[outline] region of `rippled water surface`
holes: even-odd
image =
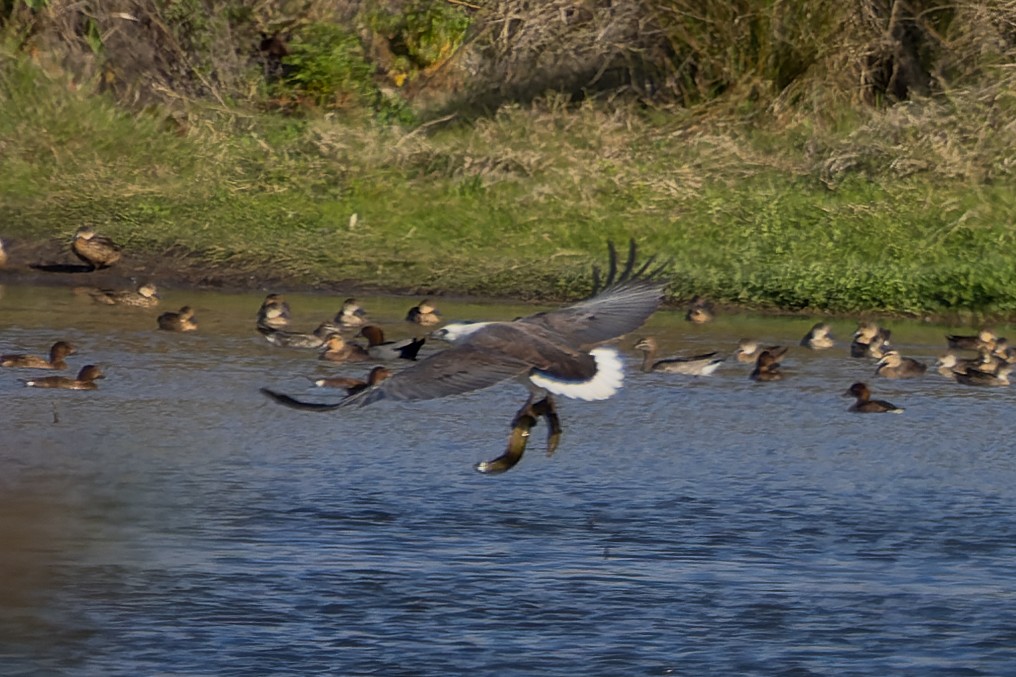
[[[1012,448],[1014,391],[961,387],[933,373],[913,382],[875,379],[872,363],[846,356],[852,321],[832,322],[840,346],[824,353],[791,350],[784,383],[752,384],[746,366],[730,360],[708,379],[640,374],[629,336],[622,344],[632,367],[620,396],[604,402],[560,401],[565,436],[555,457],[544,456],[542,423],[522,463],[502,477],[479,476],[471,464],[502,452],[511,416],[526,394],[517,384],[415,405],[386,403],[354,412],[307,413],[278,407],[257,393],[264,384],[305,397],[335,398],[310,388],[309,376],[367,371],[321,364],[313,353],[273,348],[252,330],[260,295],[169,292],[159,311],[92,307],[62,288],[6,287],[0,300],[0,352],[41,352],[61,337],[79,345],[71,370],[94,361],[108,373],[97,392],[29,390],[16,381],[28,373],[0,369],[0,672],[6,674],[422,674],[661,675],[669,674],[1016,675],[1016,464]],[[734,348],[741,335],[795,346],[810,320],[724,317],[705,327],[689,325],[678,312],[660,312],[647,325],[668,353]],[[944,348],[945,327],[894,322],[894,341],[904,353],[930,361]],[[853,416],[841,392],[859,378],[907,411],[901,416]],[[155,314],[186,303],[196,306],[201,329],[195,336],[155,331]],[[401,319],[411,299],[363,298],[367,310],[397,337],[413,332]],[[296,322],[308,328],[337,311],[341,298],[292,295]],[[507,319],[533,309],[441,301],[446,318]]]

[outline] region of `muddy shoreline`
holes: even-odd
[[[161,289],[180,289],[217,290],[231,292],[260,291],[356,294],[415,295],[431,292],[366,284],[353,280],[330,280],[312,284],[299,282],[273,273],[268,266],[210,264],[192,252],[181,249],[174,249],[158,254],[127,252],[121,261],[110,268],[92,271],[71,253],[66,241],[53,239],[39,242],[19,240],[4,240],[8,261],[0,270],[0,284],[26,284],[50,286],[81,286],[127,288],[148,282],[154,283]]]

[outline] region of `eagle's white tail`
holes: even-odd
[[[554,394],[582,400],[600,400],[612,397],[622,385],[624,377],[623,364],[616,350],[608,347],[598,347],[589,352],[595,359],[597,369],[592,379],[582,382],[566,381],[555,379],[545,374],[537,373],[531,374],[530,379],[536,385]]]

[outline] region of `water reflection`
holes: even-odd
[[[1012,390],[963,388],[932,373],[911,381],[874,381],[872,362],[846,357],[852,321],[832,321],[839,347],[819,353],[792,348],[780,383],[749,382],[749,367],[730,359],[710,378],[636,373],[635,335],[622,344],[631,368],[620,396],[605,402],[561,402],[566,435],[553,459],[542,456],[542,426],[519,467],[496,479],[475,474],[471,463],[498,454],[523,391],[506,388],[413,405],[384,404],[349,415],[299,413],[266,402],[256,391],[263,384],[311,396],[309,376],[366,371],[321,364],[312,353],[270,347],[252,328],[263,295],[165,292],[161,310],[100,308],[83,304],[65,289],[9,286],[0,302],[1,352],[39,350],[61,337],[79,344],[79,359],[101,364],[108,376],[95,393],[31,391],[0,369],[0,545],[0,657],[6,673],[284,673],[710,674],[837,673],[866,674],[1003,674],[1015,663],[1016,591],[1010,572],[1016,533],[1016,463],[1010,450]],[[733,350],[742,336],[795,347],[813,320],[732,316],[694,327],[677,311],[657,314],[645,331],[658,337],[662,354]],[[894,342],[904,354],[928,361],[944,349],[945,327],[892,322]],[[842,390],[857,379],[870,379],[879,394],[907,408],[903,416],[850,416]],[[402,320],[415,299],[362,298],[368,312],[396,337],[420,331]],[[296,325],[309,328],[335,313],[342,298],[290,294]],[[514,305],[469,304],[440,300],[446,319],[512,317],[534,310]],[[158,311],[194,305],[202,324],[194,335],[159,332],[154,319]]]

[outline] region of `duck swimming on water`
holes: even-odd
[[[867,384],[860,382],[855,382],[844,394],[844,396],[856,397],[855,402],[847,411],[858,413],[902,413],[904,409],[896,406],[889,402],[882,400],[875,400],[871,399],[871,394]]]
[[[370,371],[366,380],[359,379],[351,377],[332,377],[322,378],[314,380],[315,386],[320,387],[345,389],[348,395],[353,395],[369,387],[378,385],[382,381],[389,377],[393,374],[388,368],[381,366],[377,366]]]
[[[640,339],[633,347],[643,353],[642,371],[647,373],[652,372],[659,372],[697,376],[712,374],[723,363],[723,358],[716,357],[717,351],[690,357],[670,357],[657,360],[655,356],[658,349],[658,345],[654,337],[650,336]]]
[[[323,347],[330,337],[339,333],[339,328],[330,322],[325,322],[318,325],[313,331],[309,333],[280,330],[272,330],[258,329],[269,343],[281,347],[294,348],[317,349]]]
[[[815,324],[801,340],[800,345],[813,350],[821,350],[831,348],[836,344],[830,335],[831,328],[829,324],[824,322],[820,322]]]
[[[188,305],[180,308],[179,312],[168,312],[160,314],[157,319],[158,328],[162,330],[184,332],[197,330],[198,326],[194,316],[194,311],[192,307]]]
[[[280,403],[295,408],[320,411],[367,406],[384,400],[411,401],[439,398],[487,388],[509,380],[522,380],[531,394],[513,418],[511,435],[505,452],[495,459],[475,465],[477,471],[490,474],[501,473],[517,465],[524,452],[531,427],[541,417],[549,424],[548,454],[556,450],[562,430],[553,398],[554,394],[582,400],[601,400],[613,396],[623,383],[623,362],[615,348],[599,345],[639,328],[661,304],[665,283],[660,279],[664,266],[653,267],[653,258],[636,267],[636,246],[631,241],[626,264],[619,271],[615,248],[610,245],[610,268],[601,288],[599,271],[594,269],[594,296],[570,306],[509,321],[453,323],[431,334],[450,343],[450,347],[420,360],[379,383],[333,404],[305,402],[263,387],[262,393]]]
[[[365,361],[371,358],[366,349],[355,343],[348,342],[339,334],[335,333],[328,336],[323,344],[324,350],[320,355],[320,359],[340,363]]]
[[[1001,387],[1010,385],[1009,375],[1014,367],[1012,364],[1003,364],[994,372],[983,371],[976,369],[968,369],[964,372],[955,372],[955,378],[957,382],[965,385],[976,386]]]
[[[347,298],[343,303],[340,309],[335,316],[333,321],[345,329],[350,329],[360,327],[367,323],[366,312],[355,298]]]
[[[365,325],[358,334],[368,340],[367,352],[373,359],[388,360],[400,359],[411,360],[416,360],[418,354],[427,339],[421,338],[414,338],[397,341],[386,341],[382,329],[375,325]]]
[[[876,375],[888,378],[896,379],[905,378],[914,378],[923,376],[927,369],[927,365],[915,359],[902,357],[898,351],[894,350],[886,351],[877,364]]]
[[[150,308],[157,306],[159,302],[158,290],[154,284],[148,283],[140,285],[136,290],[91,289],[85,290],[94,302],[105,305],[118,305],[131,307]]]
[[[441,322],[441,317],[437,310],[429,299],[425,299],[408,311],[405,320],[423,326],[432,326]]]
[[[758,356],[755,367],[749,377],[752,380],[759,382],[779,381],[784,378],[782,371],[780,371],[780,366],[779,359],[767,350],[763,350]]]
[[[82,368],[74,379],[61,376],[50,376],[31,379],[21,379],[25,386],[29,387],[77,390],[93,390],[97,389],[96,379],[106,378],[97,365],[87,365]]]
[[[851,357],[860,358],[869,357],[880,359],[889,348],[889,343],[891,331],[883,328],[872,322],[861,322],[854,334],[850,348]]]
[[[272,293],[265,297],[256,315],[256,325],[259,331],[263,333],[284,329],[288,326],[291,318],[291,310],[289,305],[282,294]]]
[[[686,320],[696,324],[704,324],[710,322],[714,319],[714,309],[712,303],[697,295],[692,298],[685,316]]]
[[[960,358],[950,350],[938,357],[936,364],[938,373],[946,377],[956,381],[956,374],[964,374],[971,370],[995,375],[1004,363],[993,353],[981,348],[977,358]]]
[[[979,350],[983,348],[994,351],[998,337],[992,329],[984,327],[979,330],[977,335],[970,336],[964,335],[946,335],[947,344],[950,349],[967,350]]]
[[[777,362],[781,361],[788,351],[788,347],[784,346],[774,345],[764,347],[756,340],[748,338],[744,338],[739,341],[738,346],[735,351],[735,357],[738,362],[756,364],[759,354],[763,351],[767,351]]]
[[[51,346],[48,358],[34,355],[20,354],[12,354],[0,355],[0,367],[60,370],[65,369],[67,365],[64,358],[77,352],[75,346],[65,341],[57,341]]]

